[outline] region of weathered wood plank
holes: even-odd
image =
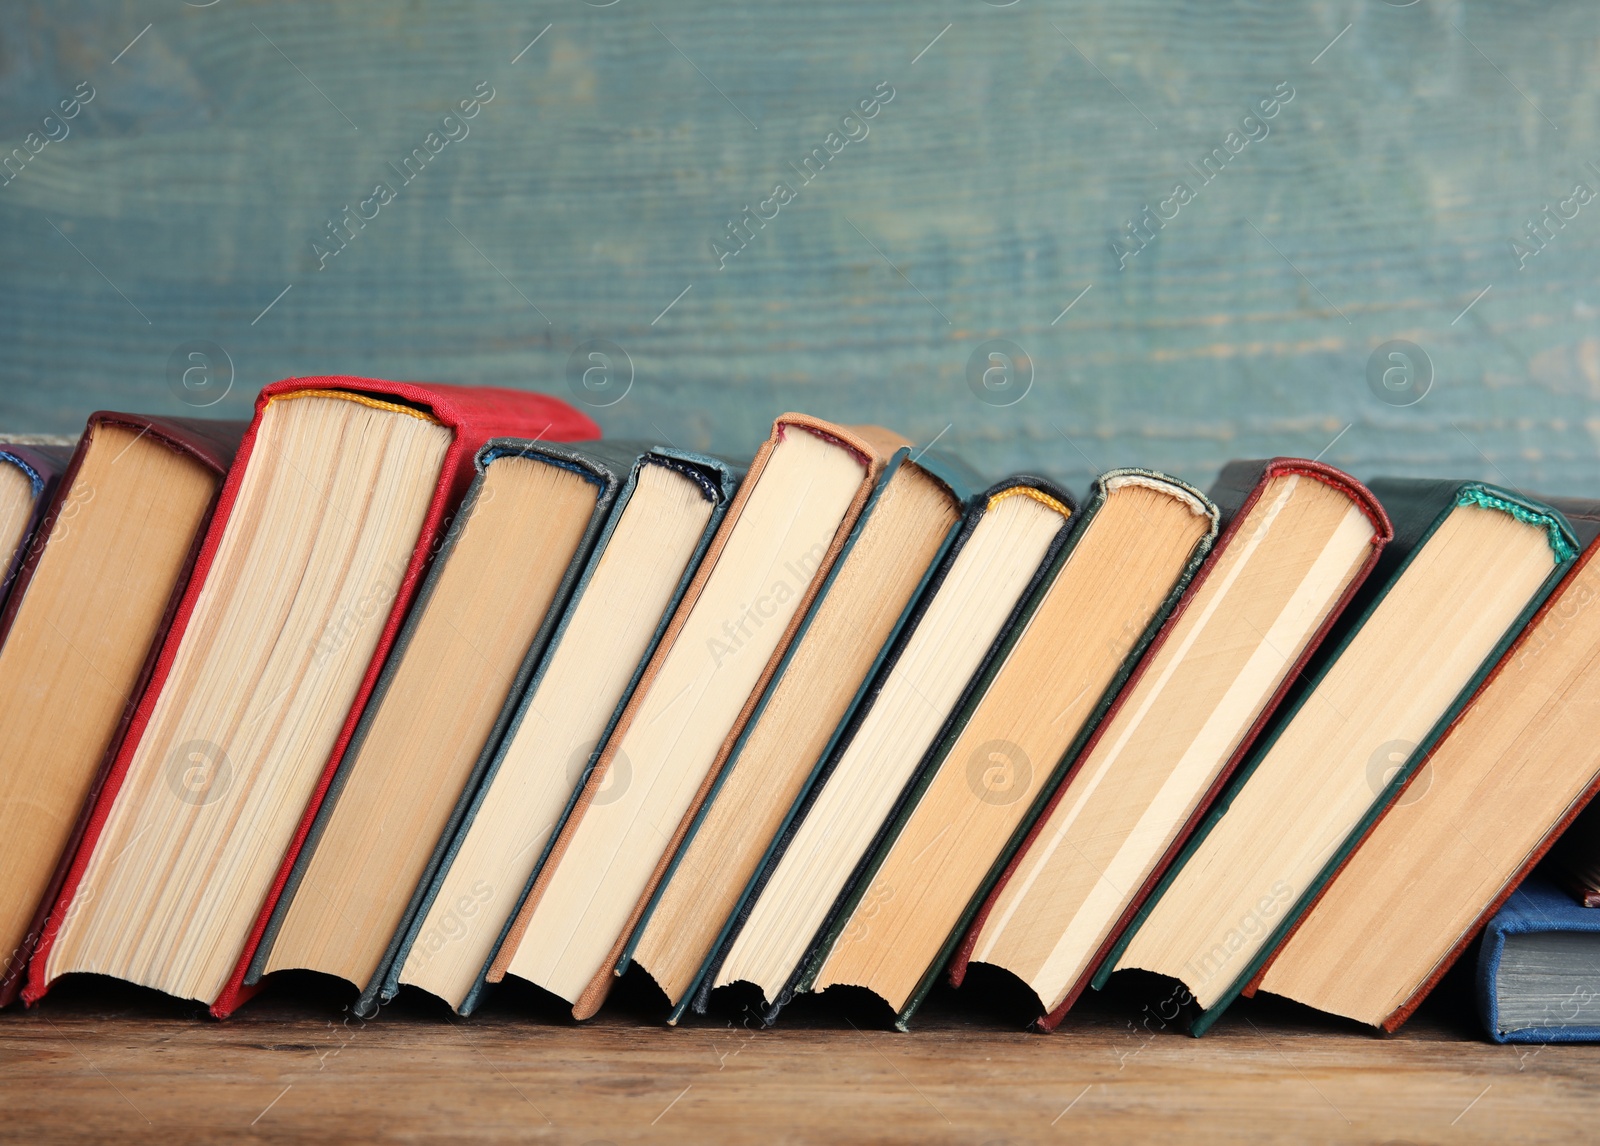
[[[367,0],[310,8],[260,2],[166,8],[129,0],[12,4],[0,13],[0,144],[16,147],[81,80],[96,96],[0,193],[0,423],[66,433],[97,405],[182,411],[166,380],[169,355],[185,339],[208,338],[228,350],[238,378],[216,413],[240,414],[257,386],[287,374],[336,371],[512,384],[564,393],[567,356],[586,338],[611,337],[629,350],[637,377],[626,399],[597,413],[607,431],[741,452],[783,408],[886,422],[961,450],[987,470],[1039,467],[1080,483],[1091,468],[1138,461],[1205,481],[1227,457],[1282,452],[1325,455],[1354,469],[1461,474],[1597,495],[1600,203],[1581,207],[1519,271],[1509,240],[1600,163],[1600,38],[1590,5],[1190,5],[811,3],[526,6],[503,0],[399,7]],[[1394,337],[1421,345],[1434,363],[1435,389],[1416,407],[1386,406],[1366,386],[1368,354]],[[989,337],[1018,342],[1037,368],[1031,393],[1007,408],[980,403],[966,385],[967,357]],[[496,95],[408,186],[392,170],[483,80]],[[808,185],[792,171],[881,80],[896,94]],[[1208,184],[1192,172],[1251,109],[1283,82],[1296,94]],[[1108,244],[1184,179],[1194,198],[1120,271]],[[311,242],[386,179],[397,193],[320,271]],[[794,198],[719,270],[711,242],[785,179]]]
[[[133,989],[69,982],[38,1008],[0,1021],[0,1088],[8,1137],[23,1140],[81,1137],[188,1142],[238,1138],[412,1141],[817,1141],[1016,1142],[1075,1140],[1426,1141],[1577,1140],[1592,1137],[1600,1047],[1511,1048],[1465,1040],[1457,1012],[1434,1005],[1394,1038],[1377,1038],[1297,1010],[1244,1000],[1202,1041],[1140,1021],[1131,1001],[1085,1000],[1055,1035],[1020,1034],[949,998],[936,998],[906,1036],[853,1025],[848,1013],[795,1008],[775,1030],[753,1032],[700,1020],[674,1031],[643,1024],[616,1006],[581,1028],[503,998],[467,1022],[402,998],[371,1023],[341,1022],[335,1005],[278,992],[253,1003],[224,1025],[187,1013],[182,1006]]]

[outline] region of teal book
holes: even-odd
[[[442,544],[299,856],[250,968],[250,983],[276,970],[302,968],[342,977],[360,988],[355,1013],[371,1014],[397,961],[404,958],[448,879],[455,841],[529,692],[571,635],[573,616],[608,557],[634,595],[633,608],[614,610],[613,646],[625,664],[613,667],[613,692],[625,685],[652,644],[730,497],[736,473],[718,460],[642,443],[590,442],[573,445],[505,439],[488,442],[477,455],[478,474]],[[443,925],[462,944],[473,916],[491,897],[481,888],[450,900]],[[599,681],[585,701],[590,723],[602,726],[618,702]],[[563,803],[589,755],[585,749],[555,783],[552,801]]]
[[[743,901],[750,880],[815,779],[824,759],[866,696],[869,683],[911,615],[961,525],[964,509],[981,483],[957,458],[903,447],[890,457],[862,514],[700,809],[696,813],[662,880],[650,895],[616,968],[618,976],[636,963],[667,994],[672,1024],[682,1016],[703,977],[708,960]]]
[[[1102,987],[1115,969],[1143,969],[1176,981],[1168,1002],[1186,1008],[1194,1035],[1209,1029],[1289,934],[1378,816],[1462,710],[1477,687],[1575,560],[1578,548],[1571,525],[1550,505],[1483,483],[1380,478],[1369,485],[1394,524],[1394,538],[1244,765],[1098,970],[1092,985]]]

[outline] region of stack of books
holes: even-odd
[[[646,442],[601,442],[595,424],[558,400],[522,392],[321,376],[267,386],[248,425],[97,412],[72,453],[0,445],[0,544],[8,555],[0,652],[0,1003],[37,1000],[64,974],[106,974],[230,1013],[280,970],[314,971],[352,984],[363,1016],[409,985],[468,1015],[508,976],[537,986],[591,1017],[624,972],[653,981],[668,1020],[736,1000],[770,1024],[795,995],[842,987],[870,993],[903,1029],[933,984],[1010,979],[1050,1031],[1088,987],[1127,967],[1162,975],[1199,1034],[1239,995],[1266,991],[1391,1031],[1406,1019],[1600,786],[1600,566],[1593,566],[1600,504],[1543,499],[1473,481],[1373,480],[1291,457],[1229,464],[1209,494],[1148,469],[1105,472],[1081,498],[1030,473],[987,484],[957,460],[886,430],[785,414],[747,462]],[[1501,941],[1496,980],[1554,990],[1540,975],[1566,947]]]

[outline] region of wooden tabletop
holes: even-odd
[[[648,1021],[638,1003],[614,1002],[594,1021],[578,1027],[532,994],[503,993],[471,1020],[460,1020],[420,998],[402,997],[367,1024],[344,1016],[343,995],[317,983],[281,984],[223,1024],[202,1017],[198,1008],[114,983],[68,981],[34,1010],[0,1016],[0,1093],[7,1139],[29,1141],[79,1136],[174,1142],[234,1140],[534,1141],[565,1143],[836,1141],[1010,1143],[1110,1138],[1429,1142],[1592,1138],[1600,1092],[1600,1046],[1494,1046],[1481,1038],[1459,985],[1431,1003],[1399,1034],[1385,1038],[1286,1004],[1243,1000],[1203,1039],[1192,1038],[1139,1009],[1149,994],[1131,990],[1085,1000],[1054,1035],[1025,1033],[964,995],[936,994],[907,1035],[888,1032],[862,1007],[823,999],[791,1010],[774,1030],[747,1031],[724,1016],[669,1029]]]

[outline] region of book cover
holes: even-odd
[[[1513,891],[1488,922],[1477,964],[1477,1001],[1487,1035],[1496,1043],[1600,1043],[1600,980],[1582,973],[1580,960],[1586,950],[1590,969],[1600,956],[1600,913],[1584,908],[1561,888],[1535,876]],[[1511,1025],[1503,1013],[1503,986],[1500,976],[1508,942],[1520,937],[1544,935],[1582,937],[1577,944],[1567,942],[1555,957],[1567,973],[1560,976],[1541,1009],[1544,1019]]]

